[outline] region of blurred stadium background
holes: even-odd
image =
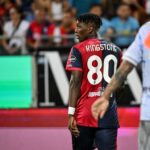
[[[67,102],[68,91],[69,75],[65,70],[65,66],[71,46],[77,42],[74,36],[74,30],[75,26],[74,19],[78,14],[89,12],[96,13],[102,18],[103,24],[101,31],[98,31],[98,35],[117,44],[124,52],[133,40],[140,26],[150,19],[150,0],[64,0],[0,0],[0,144],[1,150],[60,150],[71,150],[71,139],[69,131],[67,129]],[[137,150],[137,138],[139,122],[139,110],[141,91],[141,75],[140,66],[128,76],[123,88],[118,91],[118,109],[120,124],[118,139],[118,150]],[[120,7],[121,3],[126,3],[128,7]],[[131,19],[125,19],[124,24],[120,21],[126,17]]]

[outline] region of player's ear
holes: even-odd
[[[92,33],[94,29],[93,26],[89,26],[88,31],[89,29],[89,33]]]

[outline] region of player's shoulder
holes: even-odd
[[[105,47],[108,47],[106,48],[113,47],[114,50],[119,53],[123,51],[115,44],[110,41],[104,39],[100,39],[100,43],[105,45],[109,45]]]
[[[147,22],[141,26],[139,32],[142,32],[144,30],[150,30],[150,21]]]
[[[84,48],[87,42],[87,40],[80,42],[74,45],[73,48],[80,50],[79,51],[83,48]]]
[[[88,45],[99,42],[99,39],[97,38],[90,38],[92,39],[88,39],[74,45],[74,47],[78,49],[79,50],[81,50],[85,48],[86,46],[87,45]]]
[[[150,27],[150,21],[149,21],[145,23],[140,27]]]

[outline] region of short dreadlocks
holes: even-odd
[[[82,14],[75,19],[79,21],[80,22],[84,22],[82,23],[89,24],[90,23],[94,25],[92,26],[96,29],[94,30],[98,30],[102,24],[101,18],[97,15],[90,13],[85,13],[87,14]]]

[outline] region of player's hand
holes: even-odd
[[[74,135],[76,137],[78,137],[80,132],[79,131],[77,127],[76,121],[74,116],[70,115],[68,117],[68,127],[69,129],[73,136]]]
[[[98,117],[103,118],[103,117],[107,110],[109,105],[109,100],[103,97],[98,98],[95,102],[94,102],[92,106],[92,111],[91,109],[93,117],[94,117],[97,121]]]

